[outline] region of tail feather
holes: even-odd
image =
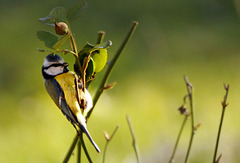
[[[98,153],[100,153],[100,150],[98,146],[94,141],[91,136],[86,127],[82,125],[79,126],[82,131],[83,132],[84,132],[92,144],[95,148]]]

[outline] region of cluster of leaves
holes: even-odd
[[[105,66],[107,62],[107,48],[111,46],[112,44],[111,40],[100,44],[92,45],[89,43],[88,42],[78,54],[79,56],[79,58],[78,58],[80,62],[82,67],[87,67],[86,70],[86,79],[88,83],[89,84],[92,80],[93,77],[94,79],[94,75],[102,70]],[[81,70],[80,69],[77,63],[74,64],[74,69],[77,74],[81,74],[79,70]],[[87,66],[83,65],[83,64],[87,63]]]
[[[85,84],[85,80],[89,84],[94,77],[96,73],[100,72],[105,66],[107,62],[107,50],[113,43],[110,41],[93,45],[88,43],[78,52],[75,40],[70,28],[70,23],[77,20],[81,17],[87,6],[87,2],[81,1],[71,7],[67,9],[63,7],[57,7],[51,10],[51,12],[45,17],[39,19],[40,22],[51,27],[55,27],[55,34],[47,31],[37,31],[37,37],[42,41],[43,41],[48,50],[38,50],[44,52],[58,53],[62,53],[66,54],[70,53],[74,55],[76,60],[74,67],[74,71],[80,76],[81,76]],[[63,49],[63,45],[64,46],[69,39],[72,48],[71,50],[67,49]]]

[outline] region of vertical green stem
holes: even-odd
[[[127,43],[130,39],[136,28],[138,24],[139,23],[135,21],[134,20],[130,29],[122,43],[119,48],[115,54],[113,58],[108,66],[108,67],[102,80],[95,94],[93,101],[94,104],[96,104],[104,89],[104,87],[108,78],[109,75],[112,69],[120,55]],[[95,105],[94,105],[92,109],[89,112],[87,116],[88,119],[90,117]]]
[[[129,116],[125,117],[127,118],[128,123],[131,133],[133,141],[132,144],[133,145],[137,160],[138,163],[140,163],[140,154],[139,149],[137,144],[137,140],[135,134],[131,123],[130,118]]]
[[[225,86],[224,84],[225,91],[226,89],[226,95],[225,93],[224,99],[222,103],[222,113],[220,122],[219,127],[217,138],[216,143],[214,155],[213,162],[214,163],[216,162],[217,155],[219,142],[221,133],[222,126],[225,112],[227,105],[227,98],[229,89],[229,85]]]
[[[195,132],[194,117],[193,99],[192,98],[192,86],[190,82],[188,80],[187,76],[184,76],[184,77],[186,84],[188,92],[189,102],[190,102],[190,106],[191,114],[190,112],[191,120],[191,136],[187,152],[185,159],[185,163],[189,162],[188,161],[188,160],[190,153],[192,145]]]
[[[78,136],[76,136],[73,141],[71,146],[70,147],[69,151],[71,152],[68,152],[63,162],[63,163],[67,163],[70,158],[75,147],[78,140]]]
[[[103,158],[102,163],[105,163],[106,153],[109,142],[111,141],[117,131],[119,127],[120,126],[116,126],[116,127],[111,136],[108,138],[107,139],[103,153]]]
[[[98,44],[102,43],[104,39],[105,33],[104,31],[99,31],[98,33],[97,44]]]
[[[188,116],[189,115],[185,115],[185,117],[180,130],[175,144],[173,152],[171,158],[169,162],[172,163],[174,160],[175,155],[178,145],[182,132],[187,120]]]
[[[77,158],[77,163],[80,163],[81,161],[81,141],[79,139],[78,143],[78,147]]]
[[[83,139],[82,132],[81,133],[79,136],[80,136],[80,140],[84,151],[87,158],[89,162],[89,163],[93,163],[92,162],[91,158],[86,147]]]

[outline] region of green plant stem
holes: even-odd
[[[74,51],[74,56],[77,64],[79,68],[79,72],[82,72],[82,67],[79,60],[78,56],[78,52],[76,42],[74,37],[70,29],[69,27],[69,31],[70,31],[69,33],[70,43],[73,53]]]
[[[119,127],[118,125],[117,125],[111,136],[107,139],[103,153],[103,158],[102,162],[105,163],[106,153],[108,145],[114,136],[117,131]]]
[[[82,144],[80,140],[78,142],[78,146],[77,159],[77,163],[80,163],[81,161],[81,146]]]
[[[224,99],[222,103],[222,113],[220,122],[219,127],[217,138],[216,143],[214,155],[213,159],[213,163],[215,163],[217,158],[218,147],[221,133],[222,126],[224,118],[225,111],[227,106],[227,100],[229,89],[229,85],[225,86],[227,85],[224,85],[225,91],[226,89],[226,95],[225,93]]]
[[[188,80],[187,76],[184,76],[184,77],[186,84],[188,92],[189,102],[190,102],[190,106],[191,114],[190,112],[191,120],[191,127],[192,125],[191,132],[191,136],[187,152],[185,159],[185,163],[189,162],[188,161],[188,160],[190,153],[192,145],[195,132],[194,117],[193,99],[192,96],[192,85]]]
[[[104,90],[105,85],[111,71],[116,62],[120,55],[127,43],[130,39],[136,28],[138,24],[138,22],[134,21],[133,22],[129,31],[126,36],[124,40],[115,54],[113,58],[108,66],[108,67],[102,80],[96,92],[93,100],[93,104],[96,104],[99,98]],[[95,105],[94,105],[92,109],[89,112],[87,116],[88,119],[90,117]]]
[[[99,31],[98,33],[97,44],[98,44],[102,43],[104,39],[105,33],[104,31]]]
[[[63,162],[63,163],[67,163],[70,158],[75,147],[77,142],[78,142],[78,136],[76,136],[73,141],[71,147],[70,145],[69,151],[66,156]],[[70,151],[71,151],[71,152],[70,153]]]
[[[174,160],[175,155],[178,145],[182,132],[187,120],[188,116],[189,115],[185,115],[185,117],[182,124],[181,128],[178,134],[178,135],[174,148],[171,158],[169,162],[172,163]]]
[[[128,123],[131,133],[133,141],[132,144],[136,155],[137,161],[139,163],[140,163],[140,154],[139,149],[137,144],[137,140],[135,134],[131,123],[130,118],[129,116],[126,116]]]
[[[84,142],[83,138],[82,134],[83,136],[82,131],[80,135],[79,135],[82,146],[86,156],[89,162],[90,163],[92,163],[92,161],[87,149]]]

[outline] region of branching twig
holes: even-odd
[[[229,84],[227,85],[224,84],[224,88],[226,92],[226,93],[222,102],[222,113],[220,122],[219,127],[217,138],[216,143],[214,155],[213,162],[214,163],[218,160],[216,160],[217,155],[218,147],[221,133],[222,125],[224,117],[225,111],[226,108],[228,104],[227,105],[227,100],[229,89]]]
[[[105,132],[106,142],[105,147],[103,153],[103,161],[101,162],[105,163],[106,153],[109,142],[111,141],[117,131],[119,127],[118,124],[110,137],[107,136]]]
[[[81,149],[82,143],[80,139],[78,142],[78,146],[77,159],[77,163],[80,163],[81,161]]]
[[[78,142],[79,139],[78,136],[76,136],[73,141],[71,146],[70,147],[69,151],[66,156],[63,162],[63,163],[67,163],[72,154],[73,151],[75,147],[77,142]]]
[[[185,163],[189,162],[188,161],[189,155],[191,150],[193,139],[195,132],[194,117],[193,99],[192,98],[192,88],[193,88],[191,83],[188,80],[187,76],[184,76],[184,77],[186,84],[188,92],[188,96],[190,104],[190,109],[191,113],[190,111],[191,121],[191,136],[187,152],[185,159]]]
[[[129,116],[126,116],[128,123],[131,133],[133,140],[132,144],[137,158],[138,163],[140,163],[140,156],[139,149],[137,144],[137,140],[135,134],[131,123],[130,118]]]

